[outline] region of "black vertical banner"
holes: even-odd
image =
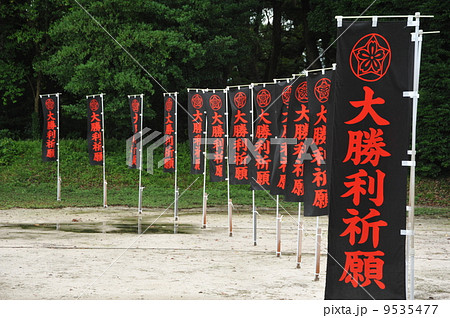
[[[207,103],[207,121],[208,127],[207,131],[208,145],[208,153],[214,157],[209,160],[210,170],[210,181],[214,182],[223,181],[225,180],[226,169],[225,160],[226,150],[225,127],[226,122],[225,109],[225,94],[223,90],[211,91],[204,94],[204,99]]]
[[[202,91],[198,92],[191,90],[188,93],[188,129],[189,141],[191,156],[191,174],[202,174],[204,167],[204,144],[202,144],[202,139],[206,137],[203,133],[205,130],[205,124],[206,116],[204,112],[206,109]]]
[[[256,153],[250,164],[251,170],[251,186],[253,190],[270,190],[271,173],[273,169],[274,151],[274,146],[271,142],[271,139],[278,135],[278,119],[282,104],[281,99],[277,99],[277,84],[262,84],[254,86],[253,90],[254,102],[254,137],[253,142]]]
[[[42,96],[41,101],[43,112],[44,123],[43,128],[42,155],[42,159],[44,162],[57,161],[58,151],[58,141],[59,127],[58,116],[57,112],[59,111],[58,99],[56,95],[52,95],[48,96]]]
[[[277,82],[277,97],[281,103],[281,108],[278,114],[277,125],[279,128],[277,137],[280,138],[279,142],[273,147],[274,151],[273,158],[274,158],[271,176],[270,193],[274,195],[285,195],[286,177],[286,173],[288,150],[288,143],[281,140],[287,138],[287,123],[290,97],[292,90],[292,85],[287,81]]]
[[[312,160],[304,160],[304,186],[305,190],[304,199],[304,215],[307,216],[329,215],[329,184],[330,180],[329,176],[330,150],[330,140],[329,135],[331,124],[334,120],[331,116],[333,108],[333,103],[331,91],[334,80],[333,75],[334,71],[328,69],[324,74],[320,73],[309,73],[307,77],[308,97],[309,95],[308,104],[310,121],[308,137],[313,140],[311,146]],[[320,154],[322,159],[318,158]]]
[[[175,97],[171,95],[164,95],[164,157],[163,172],[175,172],[175,119],[176,121],[175,112]]]
[[[103,147],[104,143],[103,138],[103,132],[102,134],[103,127],[102,100],[101,96],[93,96],[87,98],[87,140],[89,157],[89,161],[91,165],[103,165]]]
[[[230,156],[229,160],[230,178],[230,184],[250,184],[249,162],[250,158],[248,148],[248,144],[251,140],[250,138],[252,121],[251,120],[251,93],[249,87],[229,88],[228,94],[229,102],[229,113],[231,109],[230,124]]]
[[[402,166],[402,160],[406,160],[409,141],[409,99],[403,97],[403,92],[408,90],[409,75],[413,65],[408,55],[411,43],[411,31],[404,22],[378,22],[378,27],[372,27],[372,22],[356,22],[350,28],[350,22],[345,23],[338,30],[336,85],[336,108],[333,132],[334,136],[331,184],[331,200],[328,239],[328,256],[325,299],[405,299],[405,238],[400,231],[405,228],[406,206],[406,176],[407,168]]]
[[[129,168],[137,168],[138,164],[139,156],[139,151],[137,148],[137,142],[140,137],[139,133],[141,128],[142,101],[141,96],[129,96],[129,102],[131,117],[131,125],[133,134],[130,152],[130,160],[128,163]]]
[[[306,141],[308,134],[310,119],[310,115],[308,107],[308,95],[306,78],[297,78],[293,83],[290,98],[287,122],[287,138],[293,138],[297,139],[297,143],[293,145],[288,145],[288,150],[286,172],[285,201],[292,202],[303,202],[304,188],[304,157],[309,147]]]

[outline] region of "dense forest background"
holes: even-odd
[[[413,14],[417,12],[434,15],[434,19],[421,19],[421,28],[425,31],[441,30],[440,34],[424,35],[418,119],[418,171],[424,176],[444,176],[449,174],[450,162],[449,52],[450,8],[445,2],[436,0],[257,0],[226,1],[220,0],[137,0],[133,1],[117,0],[92,1],[77,0],[167,91],[180,91],[179,100],[182,105],[186,104],[186,87],[215,88],[288,77],[305,69],[330,66],[335,60],[335,45],[330,46],[336,38],[336,15],[358,15],[370,6],[365,15]],[[40,139],[42,118],[39,94],[61,92],[62,96],[61,134],[62,138],[84,138],[86,133],[86,109],[85,94],[105,93],[106,133],[108,138],[124,139],[130,136],[129,111],[126,98],[128,94],[145,94],[145,125],[162,132],[163,89],[123,51],[97,23],[73,0],[26,0],[22,1],[2,0],[0,6],[0,138],[25,139]],[[181,125],[180,138],[186,138],[186,128]],[[185,114],[179,111],[181,124],[186,122]]]

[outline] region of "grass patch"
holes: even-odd
[[[13,141],[9,139],[0,139],[1,150],[0,155],[0,209],[17,208],[52,208],[75,207],[94,207],[102,205],[102,166],[89,166],[86,140],[61,140],[60,156],[61,160],[60,168],[62,181],[61,202],[56,202],[56,163],[45,163],[41,161],[41,142],[37,140],[29,141]],[[138,200],[138,185],[139,171],[126,166],[126,152],[125,141],[107,139],[106,144],[106,173],[108,184],[108,205],[137,206]],[[449,217],[449,204],[450,178],[432,179],[418,178],[416,186],[416,211],[418,215],[436,215]],[[181,143],[178,150],[178,182],[181,193],[190,186],[179,201],[180,208],[198,208],[202,206],[202,196],[203,176],[190,174],[189,148],[187,143]],[[143,203],[144,207],[166,208],[172,203],[174,195],[173,187],[174,185],[173,174],[164,172],[155,166],[152,175],[144,172],[142,181],[144,188]],[[247,211],[252,202],[250,185],[232,185],[231,196],[238,211]],[[207,181],[208,206],[225,206],[227,202],[226,182],[214,183]],[[256,191],[255,194],[258,210],[273,210],[277,202],[263,191]],[[282,206],[290,212],[296,212],[299,204],[280,201]],[[155,163],[163,158],[161,146],[154,153]],[[144,171],[146,171],[146,156],[144,156]]]

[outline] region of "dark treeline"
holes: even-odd
[[[73,0],[27,0],[21,1],[3,0],[0,5],[1,32],[0,37],[0,136],[16,139],[40,138],[42,117],[38,94],[62,92],[61,136],[65,138],[80,138],[86,135],[86,94],[105,93],[106,133],[109,138],[126,138],[130,136],[129,113],[126,99],[128,94],[145,93],[145,126],[162,131],[163,102],[161,85],[169,91],[180,91],[179,102],[186,106],[186,87],[216,88],[253,82],[270,81],[274,78],[288,77],[305,69],[330,66],[335,60],[336,19],[334,15],[360,15],[374,0],[248,0],[234,1],[212,0],[135,0],[78,1],[154,78],[150,77],[107,33]],[[449,87],[448,44],[450,25],[450,10],[441,0],[377,0],[364,15],[414,14],[417,10],[424,14],[435,14],[435,19],[422,19],[421,28],[425,30],[440,30],[441,34],[424,36],[418,128],[419,171],[424,175],[437,176],[447,172],[450,166],[449,149]],[[180,110],[180,138],[186,138],[186,115]]]

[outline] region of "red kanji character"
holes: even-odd
[[[165,126],[165,134],[168,135],[172,135],[172,134],[174,131],[172,124],[169,124]]]
[[[47,115],[47,121],[56,121],[55,116],[54,118],[54,113],[50,111],[49,112]]]
[[[56,137],[56,131],[54,130],[50,130],[48,131],[47,132],[47,139],[55,139]]]
[[[170,135],[166,135],[164,136],[165,138],[165,142],[163,142],[167,145],[173,145],[174,143],[174,136]]]
[[[93,122],[100,121],[99,114],[98,114],[94,112],[93,112],[91,116],[91,122]]]
[[[267,138],[272,135],[269,125],[263,124],[258,126],[257,125],[256,138]]]
[[[257,178],[256,182],[260,185],[262,186],[266,184],[266,185],[270,185],[270,171],[257,171]]]
[[[319,189],[321,190],[315,190],[315,195],[314,200],[312,205],[320,208],[324,208],[328,206],[328,191],[324,189]]]
[[[304,194],[304,188],[303,179],[294,179],[294,185],[292,191],[290,192],[299,196]]]
[[[196,111],[193,115],[193,119],[192,122],[201,122],[203,121],[202,116],[203,115],[197,108]]]
[[[48,158],[55,158],[55,148],[50,148],[52,149],[47,149],[46,156]]]
[[[47,130],[52,130],[56,128],[57,126],[56,127],[56,122],[54,121],[48,121],[47,124]]]
[[[239,125],[235,125],[233,131],[233,137],[247,137],[248,133],[248,132],[247,128],[245,124],[237,124]]]
[[[322,147],[318,147],[318,149],[312,151],[312,157],[314,158],[311,162],[311,163],[315,163],[319,166],[323,164],[325,164],[326,154],[326,150]]]
[[[280,147],[280,164],[283,165],[287,164],[287,154],[288,150],[287,152],[287,143],[282,143]]]
[[[246,152],[241,152],[243,153],[236,153],[235,158],[235,164],[237,165],[241,165],[246,163],[247,157],[248,156]]]
[[[380,129],[369,128],[370,132],[364,131],[348,131],[349,135],[349,141],[347,154],[343,162],[345,162],[351,159],[355,165],[362,164],[369,162],[374,166],[378,165],[380,157],[387,157],[392,155],[383,149],[386,145],[381,135],[383,135],[383,131]],[[366,158],[361,161],[361,157],[365,156]],[[354,153],[354,159],[352,157]]]
[[[262,170],[268,170],[269,168],[269,163],[273,160],[270,160],[268,155],[263,155],[265,156],[258,155],[260,156],[256,156],[255,160],[256,162],[255,166],[256,164],[257,169]]]
[[[358,244],[362,244],[367,242],[369,234],[370,228],[372,228],[372,237],[373,247],[376,248],[379,242],[379,227],[387,226],[386,222],[382,220],[376,221],[369,223],[367,220],[380,215],[380,212],[374,209],[369,209],[369,213],[365,217],[361,218],[358,216],[360,212],[355,209],[346,209],[354,217],[343,219],[343,222],[348,225],[346,229],[340,236],[343,237],[349,234],[349,243],[354,246],[355,242],[355,238],[356,234],[361,234]],[[358,227],[358,223],[361,223],[361,227]]]
[[[213,123],[212,121],[211,125],[216,125],[214,124],[219,123],[221,125],[223,125],[223,121],[220,120],[220,118],[224,117],[216,112],[214,112],[213,119]]]
[[[362,107],[360,114],[353,119],[344,123],[349,124],[355,124],[362,121],[369,114],[377,125],[388,125],[391,123],[378,115],[372,107],[372,105],[377,105],[384,104],[385,100],[380,97],[373,99],[374,92],[368,85],[363,87],[365,94],[364,101],[350,101],[350,104],[354,107]]]
[[[270,154],[270,149],[271,145],[269,140],[259,139],[255,144],[255,150],[259,152],[260,153],[265,152],[263,153]]]
[[[174,158],[169,158],[171,159],[166,160],[164,164],[164,168],[166,169],[170,169],[174,168]]]
[[[50,139],[46,141],[46,147],[49,148],[55,148],[56,142],[54,139]]]
[[[327,136],[326,127],[327,126],[323,125],[322,126],[314,128],[313,139],[316,145],[326,144],[326,137]]]
[[[216,168],[215,172],[215,176],[222,177],[223,175],[223,165],[218,165],[214,167]]]
[[[134,113],[133,118],[133,124],[136,124],[138,122],[139,118],[139,117],[138,113]]]
[[[294,120],[294,122],[297,122],[305,118],[308,123],[309,121],[309,117],[308,115],[309,111],[306,107],[305,105],[301,104],[302,109],[294,112],[297,113],[299,115],[297,119]]]
[[[307,148],[303,141],[295,145],[294,146],[294,150],[293,154],[294,156],[297,155],[296,163],[298,161],[302,161],[301,159],[306,152]]]
[[[174,122],[171,120],[171,116],[172,117],[170,113],[167,113],[167,117],[165,117],[166,121],[165,120],[165,124],[171,124]]]
[[[312,183],[316,183],[316,185],[317,187],[324,186],[327,184],[327,175],[326,170],[322,171],[320,167],[316,167],[315,170],[317,172],[313,172],[312,174],[314,177]]]
[[[325,124],[327,121],[325,114],[327,114],[327,111],[324,105],[321,105],[321,111],[315,115],[318,117],[318,118],[314,125],[316,125],[321,122],[323,121]]]
[[[247,123],[248,121],[243,118],[247,115],[246,114],[242,112],[241,112],[238,108],[237,113],[235,116],[236,120],[235,118],[234,124],[239,123],[237,122]]]
[[[173,157],[174,149],[170,146],[169,146],[165,148],[164,153],[164,159],[167,160],[168,160]]]
[[[281,173],[278,184],[277,185],[278,188],[285,189],[286,177],[286,175],[282,174]]]
[[[95,122],[91,123],[91,131],[94,132],[99,132],[101,131],[101,127],[100,122]]]
[[[296,177],[298,177],[303,176],[304,170],[304,164],[294,164],[293,167],[294,165],[294,170],[291,172],[294,173]]]
[[[282,138],[286,138],[287,132],[287,125],[283,124],[285,125],[282,125],[282,132],[280,137]]]
[[[264,117],[269,117],[269,113],[262,111],[260,115],[257,117],[260,118],[260,122],[259,120],[258,124],[262,122],[264,122],[265,124],[269,124],[273,123]]]
[[[340,197],[348,197],[353,195],[353,204],[357,206],[360,204],[360,196],[364,195],[368,192],[370,194],[375,194],[375,179],[369,176],[365,170],[359,168],[359,172],[352,175],[345,177],[348,179],[354,179],[354,181],[344,182],[344,184],[349,190],[344,194]],[[376,194],[376,198],[370,198],[377,206],[381,206],[384,201],[384,183],[385,173],[384,173],[378,169],[376,170],[377,176],[376,182],[377,186]],[[368,177],[368,183],[361,178]],[[367,191],[363,186],[367,186]]]
[[[203,129],[202,131],[202,123],[200,122],[194,122],[193,125],[193,133],[196,134],[202,133]]]
[[[101,151],[102,149],[102,143],[100,142],[94,142],[93,145],[93,151]]]
[[[235,178],[238,180],[248,180],[248,167],[246,166],[242,167],[236,167],[235,170]]]
[[[357,251],[353,252],[345,252],[346,256],[346,259],[343,273],[339,280],[343,280],[347,283],[351,282],[352,286],[356,288],[359,284],[359,282],[364,282],[360,285],[364,287],[368,285],[372,282],[371,279],[375,282],[380,289],[385,289],[385,284],[381,280],[383,277],[383,269],[384,261],[376,256],[384,256],[384,252],[380,251],[368,252]],[[367,257],[363,260],[359,257]]]
[[[101,152],[94,152],[94,154],[93,161],[94,161],[98,162],[103,161],[103,153]],[[134,159],[133,162],[134,166],[136,163],[136,154],[133,159]]]
[[[279,164],[281,165],[277,168],[282,171],[280,172],[284,174],[286,171],[286,166],[288,165],[284,164]]]
[[[90,138],[94,141],[101,141],[102,139],[102,134],[99,132],[93,132],[92,134],[92,138]]]
[[[223,138],[217,138],[219,139],[215,139],[213,143],[213,148],[215,152],[214,155],[214,161],[217,163],[221,163],[223,160],[224,140]]]
[[[247,140],[249,139],[236,139],[234,147],[238,153],[241,149],[245,151],[248,149],[247,146]]]
[[[295,131],[294,138],[298,139],[299,140],[303,140],[307,137],[308,133],[309,126],[308,123],[304,123],[302,124],[295,124]]]
[[[212,131],[211,136],[214,137],[223,137],[224,135],[224,133],[223,126],[219,125],[215,125],[217,126],[212,126]]]

